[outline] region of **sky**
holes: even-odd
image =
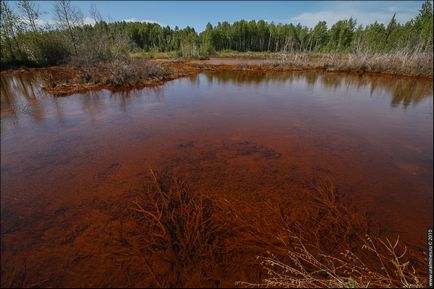
[[[233,22],[241,19],[250,20],[264,20],[277,23],[299,23],[312,28],[319,20],[326,20],[329,27],[338,20],[351,17],[357,19],[357,23],[365,25],[376,21],[387,24],[396,11],[396,20],[403,23],[416,16],[423,2],[419,1],[244,1],[118,1],[72,1],[73,6],[77,7],[87,16],[93,2],[104,19],[111,21],[123,20],[128,21],[138,21],[155,22],[165,26],[184,28],[188,26],[194,27],[197,32],[203,31],[208,22],[214,25],[223,21]],[[48,12],[41,16],[42,22],[52,23],[54,18],[53,13],[53,1],[37,1],[41,11]],[[87,17],[84,22],[92,23],[91,17]]]

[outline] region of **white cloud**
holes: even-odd
[[[305,26],[312,27],[316,25],[320,21],[326,21],[329,27],[339,20],[351,18],[356,19],[358,24],[366,25],[374,23],[375,21],[386,24],[389,22],[395,12],[397,21],[403,23],[409,20],[415,16],[414,11],[407,9],[403,9],[395,7],[389,7],[385,9],[374,11],[364,11],[361,9],[350,8],[346,6],[333,10],[326,10],[314,12],[304,12],[294,17],[290,18],[287,22],[296,23],[300,23]]]
[[[37,25],[42,26],[50,25],[54,25],[58,23],[57,20],[53,19],[37,19],[36,22]],[[25,22],[27,22],[26,20]]]
[[[90,25],[94,25],[96,22],[93,18],[89,17],[86,17],[83,19],[83,23],[86,24]]]
[[[126,22],[133,22],[150,23],[159,24],[160,26],[164,26],[163,24],[157,21],[144,19],[130,18],[128,19],[123,20]]]
[[[53,26],[59,24],[59,21],[55,19],[37,19],[35,24],[41,27],[47,26]],[[85,17],[83,20],[83,24],[88,25],[93,25],[96,23],[94,19],[90,17]],[[28,24],[30,22],[26,19],[23,19],[23,22]]]
[[[59,24],[59,21],[55,19],[38,19],[36,22],[37,25],[43,27],[48,25],[49,26],[53,26]],[[130,22],[153,23],[158,24],[162,26],[165,26],[161,23],[156,21],[144,19],[128,18],[130,19],[126,19],[123,21]],[[89,17],[85,17],[83,20],[83,24],[88,25],[94,25],[96,22],[93,18]],[[24,19],[23,18],[23,22],[28,23],[28,20]],[[115,21],[116,20],[112,20],[111,22]]]

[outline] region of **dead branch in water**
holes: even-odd
[[[141,228],[143,233],[141,246],[137,252],[146,255],[148,270],[156,286],[163,287],[185,286],[192,275],[199,276],[200,284],[210,284],[215,287],[220,283],[205,283],[218,282],[222,271],[235,276],[242,276],[251,282],[237,282],[239,286],[296,287],[378,286],[380,287],[403,286],[420,286],[416,273],[411,271],[410,263],[403,262],[404,254],[395,242],[380,242],[380,248],[374,246],[373,242],[366,242],[367,222],[359,215],[344,206],[341,194],[330,179],[321,179],[314,181],[311,187],[302,193],[304,207],[294,199],[284,200],[277,205],[267,201],[254,202],[217,195],[209,196],[193,190],[184,180],[172,176],[151,171],[143,192],[131,203],[130,210]],[[359,250],[361,246],[369,253],[375,253],[376,260]],[[155,267],[151,260],[163,261],[167,265]],[[260,264],[255,260],[259,255]],[[345,253],[336,255],[336,251]],[[265,251],[270,253],[264,256]]]
[[[289,261],[283,262],[275,255],[270,253],[266,256],[259,256],[258,259],[263,267],[267,272],[267,276],[261,283],[237,282],[240,286],[252,288],[256,287],[304,288],[360,288],[364,287],[391,288],[403,287],[408,288],[418,288],[423,287],[415,270],[405,256],[407,249],[398,246],[399,236],[393,245],[386,237],[386,242],[380,239],[375,242],[368,236],[366,236],[364,248],[375,258],[369,263],[365,262],[356,254],[348,250],[336,256],[318,253],[314,250],[299,237],[292,233],[290,234],[295,241],[292,247],[288,247],[288,253]],[[381,265],[380,269],[374,266]],[[374,243],[380,244],[378,248]]]

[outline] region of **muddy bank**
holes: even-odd
[[[1,73],[18,74],[41,72],[45,73],[43,89],[54,96],[65,96],[73,94],[102,89],[108,89],[112,91],[121,91],[125,89],[157,86],[171,80],[196,74],[201,72],[220,71],[249,71],[266,73],[271,72],[310,71],[342,73],[359,75],[364,74],[398,76],[432,80],[432,71],[422,70],[418,71],[402,70],[399,66],[387,68],[361,65],[350,66],[343,63],[332,64],[322,61],[302,61],[286,59],[264,59],[232,58],[224,57],[204,60],[158,59],[154,60],[138,59],[119,60],[111,63],[88,67],[66,66],[57,66],[45,68],[26,68],[3,71]]]

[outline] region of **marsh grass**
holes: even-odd
[[[169,80],[205,71],[220,71],[224,70],[243,71],[270,71],[317,70],[364,73],[366,72],[413,76],[432,77],[432,69],[433,57],[432,52],[424,52],[412,53],[404,51],[394,53],[384,54],[352,53],[325,53],[321,54],[309,53],[268,53],[252,56],[248,53],[244,54],[237,53],[236,58],[264,58],[261,62],[254,64],[240,62],[234,65],[223,65],[192,61],[192,56],[187,59],[183,57],[166,59],[153,59],[149,56],[135,55],[128,57],[119,57],[111,61],[94,65],[81,65],[56,68],[66,73],[51,73],[45,80],[44,89],[53,95],[62,96],[84,91],[106,87],[119,88],[134,88],[161,84]]]
[[[433,53],[430,51],[424,52],[404,50],[393,52],[385,53],[353,52],[355,53],[314,53],[300,52],[288,53],[284,52],[280,53],[258,53],[252,52],[238,53],[234,52],[226,53],[221,53],[217,56],[224,58],[259,59],[265,60],[260,66],[264,68],[271,68],[276,71],[287,70],[291,68],[318,69],[324,69],[328,71],[348,71],[365,72],[386,73],[402,75],[419,76],[428,76],[432,77],[433,63]],[[239,66],[244,70],[252,69],[256,65],[246,65]]]
[[[146,59],[135,59],[126,57],[102,64],[87,66],[81,66],[69,67],[64,69],[65,73],[50,73],[45,77],[43,89],[56,96],[63,96],[73,93],[85,91],[92,88],[96,89],[105,87],[118,88],[125,88],[140,87],[152,84],[159,84],[164,81],[172,79],[177,74],[169,66],[161,62],[157,62]]]

